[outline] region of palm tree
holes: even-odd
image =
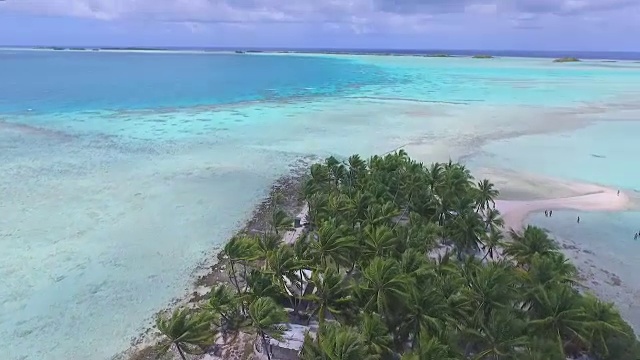
[[[506,244],[505,255],[511,256],[516,259],[520,265],[527,265],[531,263],[532,258],[536,255],[545,256],[555,252],[558,248],[556,244],[549,238],[543,229],[534,226],[528,225],[523,232],[516,232],[515,230],[511,229],[509,233],[513,241]]]
[[[269,253],[267,259],[265,273],[271,275],[273,283],[277,285],[281,293],[290,300],[292,307],[295,307],[295,298],[296,294],[292,286],[298,283],[299,279],[297,273],[300,265],[298,262],[292,247],[288,245],[281,245],[276,249]]]
[[[478,182],[477,184],[476,201],[478,210],[484,210],[490,208],[490,205],[494,205],[492,206],[495,207],[495,203],[494,199],[499,195],[499,191],[495,187],[488,179],[484,179]]]
[[[246,318],[241,311],[239,307],[242,302],[242,298],[237,298],[233,291],[225,285],[220,285],[213,288],[210,293],[209,300],[203,305],[202,309],[211,313],[213,322],[219,329],[226,343],[229,334],[237,335],[238,331],[245,326]],[[215,321],[217,317],[221,321]]]
[[[328,196],[321,193],[313,193],[306,198],[308,207],[308,213],[305,220],[311,230],[315,229],[320,219],[327,211]]]
[[[513,285],[516,279],[515,278],[509,264],[505,262],[491,262],[485,265],[470,261],[463,268],[464,277],[467,283],[467,287],[461,290],[464,296],[468,307],[472,312],[471,316],[475,317],[479,316],[484,317],[490,316],[493,311],[510,307],[517,301],[517,289]]]
[[[401,360],[459,360],[464,359],[460,356],[456,356],[450,347],[442,343],[435,338],[427,336],[421,336],[418,343],[418,347],[411,352],[402,356]]]
[[[349,208],[351,209],[352,218],[351,223],[352,228],[355,229],[356,225],[357,224],[365,220],[366,212],[371,204],[373,198],[371,194],[366,192],[356,192],[350,196],[348,201],[350,202]]]
[[[483,249],[485,252],[485,256],[481,259],[484,260],[488,257],[492,260],[494,259],[494,255],[496,251],[504,246],[502,232],[491,228],[488,232],[483,234],[482,237]]]
[[[612,334],[630,335],[624,331],[624,323],[620,316],[619,312],[615,309],[613,304],[603,302],[591,295],[587,294],[582,299],[585,317],[588,324],[588,333],[587,338],[589,344],[597,349],[601,349],[599,354],[604,357],[609,355],[609,351],[607,343],[607,338]]]
[[[578,271],[563,254],[558,252],[554,252],[545,256],[535,255],[531,258],[531,263],[529,268],[525,275],[525,280],[531,288],[554,286],[560,284],[564,284],[571,285],[575,283],[575,277]]]
[[[565,347],[572,342],[586,343],[585,336],[590,335],[589,322],[585,310],[580,303],[580,298],[574,290],[567,286],[557,286],[557,287],[546,289],[541,289],[535,296],[535,302],[532,309],[533,319],[529,321],[533,331],[538,334],[546,334],[550,338],[556,341],[559,351],[565,355]]]
[[[349,228],[343,225],[337,225],[336,220],[329,220],[322,223],[316,232],[311,235],[313,239],[309,242],[311,251],[314,255],[321,267],[327,267],[330,263],[337,266],[346,265],[349,261],[348,255],[350,250],[357,247],[356,238],[349,234]]]
[[[473,359],[512,360],[520,360],[523,350],[528,343],[528,338],[525,334],[526,322],[520,318],[512,311],[507,310],[493,313],[492,315],[483,319],[477,319],[477,328],[466,328],[465,332],[476,344],[479,350],[475,355]]]
[[[330,180],[329,168],[320,164],[313,164],[310,168],[310,177],[309,181],[316,187],[321,188],[327,184]]]
[[[452,320],[451,310],[448,301],[435,284],[430,283],[426,283],[422,286],[414,286],[409,291],[409,296],[407,300],[407,309],[405,313],[405,318],[402,327],[405,329],[404,334],[412,334],[412,350],[417,347],[422,333],[427,334],[439,338],[443,336],[448,322]]]
[[[432,193],[439,189],[444,181],[444,169],[441,163],[433,163],[426,172],[427,178],[426,184]]]
[[[494,208],[488,208],[484,210],[485,231],[490,230],[497,230],[495,231],[501,230],[504,226],[504,220],[501,215],[500,211]]]
[[[410,278],[401,272],[400,264],[396,261],[391,259],[374,258],[366,269],[362,273],[362,278],[358,283],[356,289],[356,293],[362,305],[362,310],[370,312],[376,312],[384,317],[388,324],[394,311],[399,311],[407,298],[410,286]]]
[[[530,337],[523,351],[517,360],[566,360],[566,356],[559,350],[555,341],[539,336]]]
[[[263,269],[267,269],[269,266],[270,253],[271,254],[279,248],[283,242],[282,237],[274,234],[262,234],[262,235],[252,238],[254,242],[254,250],[256,254],[253,259],[264,261]]]
[[[234,295],[232,290],[231,290],[225,285],[220,285],[213,288],[210,293],[208,302],[204,305],[204,309],[220,316],[224,322],[229,321],[233,311],[237,310],[238,304],[237,299]]]
[[[269,360],[271,359],[271,353],[269,344],[267,337],[277,339],[281,339],[285,329],[283,325],[288,319],[286,312],[282,307],[276,304],[274,300],[270,298],[262,297],[254,301],[249,307],[249,318],[250,316],[252,326],[261,339],[263,348]]]
[[[282,290],[276,282],[275,284],[273,276],[262,271],[254,269],[249,274],[246,281],[248,289],[242,298],[243,301],[252,302],[259,298],[264,297],[279,298],[282,294]]]
[[[365,175],[367,170],[365,161],[357,154],[349,157],[347,163],[348,163],[347,180],[347,186],[352,187],[358,185],[361,179]]]
[[[362,318],[358,328],[360,334],[367,349],[368,359],[383,359],[388,358],[388,355],[393,353],[392,347],[393,345],[393,338],[389,333],[389,331],[382,318],[382,317],[377,314],[369,314],[365,313]]]
[[[301,360],[356,360],[369,359],[367,352],[367,348],[361,335],[354,329],[335,324],[329,324],[321,328],[316,342],[309,337],[306,338],[301,354]]]
[[[294,308],[294,312],[297,314],[299,309],[298,308],[303,299],[304,293],[307,287],[306,285],[310,279],[310,275],[308,275],[308,270],[314,265],[313,258],[309,244],[309,237],[302,236],[293,245],[293,249],[296,262],[296,268],[298,280],[297,285],[297,302]]]
[[[161,348],[161,352],[165,353],[171,346],[175,346],[182,359],[186,360],[185,353],[192,354],[202,353],[199,349],[193,347],[201,348],[213,344],[214,332],[211,328],[211,316],[206,312],[193,312],[184,308],[177,308],[170,317],[159,316],[156,322],[158,329],[168,340]]]
[[[279,235],[279,231],[288,229],[292,227],[292,220],[287,213],[282,209],[278,208],[274,209],[269,220],[269,223],[276,235]]]
[[[315,304],[311,315],[318,316],[320,328],[324,325],[326,315],[338,316],[344,313],[345,308],[351,301],[350,290],[346,281],[334,267],[329,267],[322,270],[314,271],[311,278],[311,283],[314,287],[315,291],[306,297]]]
[[[232,283],[235,287],[239,297],[242,292],[239,283],[236,270],[236,264],[241,261],[245,261],[251,259],[255,256],[256,249],[252,240],[245,237],[234,237],[226,244],[223,251],[229,258],[229,275]]]
[[[458,259],[462,259],[462,253],[470,253],[475,254],[479,249],[479,244],[481,244],[480,234],[483,234],[483,224],[479,215],[472,211],[466,211],[468,212],[458,214],[450,227],[451,240],[453,241]]]
[[[365,214],[365,218],[364,223],[374,226],[379,225],[392,225],[392,221],[396,216],[400,215],[400,213],[395,205],[391,202],[386,202],[383,204],[374,204],[370,206],[367,210]]]
[[[363,254],[366,258],[371,259],[375,257],[384,257],[389,255],[394,249],[397,246],[398,240],[394,235],[390,228],[384,225],[376,226],[367,225],[363,231],[364,243]]]

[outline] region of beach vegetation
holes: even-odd
[[[271,360],[271,353],[267,338],[281,339],[284,331],[284,324],[288,319],[286,311],[271,298],[267,297],[261,297],[252,302],[249,308],[249,317],[251,321],[251,325],[261,340],[263,345],[263,348],[269,360]]]
[[[490,59],[494,58],[494,56],[485,54],[479,54],[472,56],[472,58],[477,59]]]
[[[165,337],[164,344],[161,345],[160,353],[165,353],[172,347],[174,347],[182,359],[186,360],[186,354],[202,354],[204,349],[212,343],[215,334],[211,326],[211,317],[209,313],[205,311],[191,311],[185,308],[178,308],[169,317],[159,316],[156,324],[158,329]]]
[[[637,360],[640,350],[635,334],[613,306],[579,290],[576,270],[544,230],[531,226],[520,229],[507,229],[495,202],[499,192],[490,180],[476,180],[464,165],[452,162],[426,165],[413,160],[402,150],[395,153],[364,159],[356,155],[340,160],[332,156],[322,163],[312,165],[301,187],[301,196],[308,206],[303,234],[291,243],[283,241],[281,232],[291,227],[291,218],[286,212],[259,234],[234,237],[223,250],[229,261],[230,285],[220,285],[212,289],[206,303],[193,314],[208,313],[208,318],[195,316],[210,325],[190,326],[224,335],[248,330],[257,335],[257,343],[271,359],[271,339],[281,339],[288,323],[316,324],[307,335],[300,353],[301,359],[405,359],[489,359],[493,360],[528,359],[562,360],[587,355],[598,359]],[[180,320],[175,331],[163,322],[161,330],[182,351],[205,340],[182,328],[186,320]],[[270,214],[279,214],[282,208],[275,200]]]

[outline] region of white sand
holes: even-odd
[[[538,211],[567,209],[583,211],[621,211],[629,208],[631,204],[629,196],[623,192],[618,193],[618,190],[608,188],[600,186],[587,184],[574,184],[571,189],[583,195],[540,200],[523,201],[501,200],[496,200],[496,207],[501,213],[504,220],[506,228],[520,229],[524,224],[526,217],[530,214]]]

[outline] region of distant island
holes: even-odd
[[[490,55],[479,54],[477,55],[472,56],[472,58],[477,59],[490,59],[494,58],[494,57]]]
[[[557,63],[572,62],[580,62],[580,59],[573,57],[565,57],[561,58],[558,58],[552,61]]]
[[[442,53],[440,54],[430,54],[424,55],[427,57],[451,57],[451,55]]]

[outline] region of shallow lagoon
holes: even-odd
[[[5,250],[0,255],[0,334],[7,342],[8,359],[55,359],[106,358],[128,346],[128,342],[148,325],[154,312],[185,292],[195,265],[211,256],[242,223],[276,178],[287,173],[296,159],[321,156],[382,153],[404,146],[412,155],[429,162],[473,154],[484,144],[486,152],[475,160],[478,164],[544,173],[544,158],[524,159],[536,142],[511,143],[505,148],[513,158],[495,158],[491,142],[523,134],[572,130],[587,125],[592,117],[618,110],[628,97],[639,92],[640,74],[636,69],[615,69],[586,64],[557,66],[544,59],[494,59],[490,60],[373,57],[247,56],[239,63],[259,68],[264,60],[273,72],[304,73],[282,82],[237,67],[234,74],[224,63],[241,57],[195,54],[60,54],[40,53],[0,69],[2,79],[10,79],[15,91],[0,91],[0,223],[0,239]],[[31,69],[40,64],[50,72],[74,69],[79,73],[56,82],[39,82]],[[576,174],[558,172],[549,175],[601,182],[588,172]],[[608,158],[593,158],[609,164],[616,152],[600,149]],[[72,341],[72,334],[83,333],[83,342]],[[215,72],[228,71],[223,81]],[[153,62],[151,69],[135,71]],[[81,77],[82,70],[94,75]]]

